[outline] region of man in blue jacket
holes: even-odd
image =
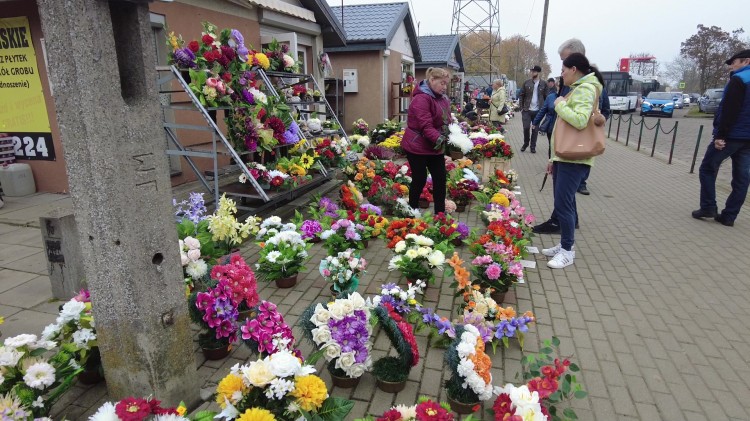
[[[555,123],[556,117],[556,113],[554,109],[554,100],[558,97],[556,89],[556,82],[554,78],[549,78],[547,84],[549,93],[546,98],[542,107],[532,121],[532,130],[538,130],[543,133],[549,138]]]
[[[745,200],[750,182],[750,49],[735,54],[725,62],[730,67],[730,79],[724,90],[724,95],[715,114],[713,125],[713,140],[708,146],[699,170],[700,189],[700,209],[692,212],[692,216],[697,219],[711,217],[726,226],[732,226]],[[722,162],[728,158],[732,158],[732,190],[726,201],[724,210],[718,214],[715,186],[716,177]]]

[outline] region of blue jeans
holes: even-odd
[[[563,249],[570,251],[574,243],[575,225],[577,217],[576,198],[576,193],[581,181],[590,170],[590,165],[561,162],[553,162],[554,198],[554,214],[556,215],[561,231],[561,245]]]
[[[587,171],[586,171],[585,175],[581,181],[580,185],[579,183],[578,191],[580,191],[587,188],[587,184],[586,182],[589,176],[591,167],[588,167]]]
[[[718,171],[723,161],[730,157],[732,161],[732,191],[728,197],[722,214],[724,221],[734,221],[738,214],[745,200],[750,182],[750,141],[734,141],[728,140],[724,149],[720,150],[716,149],[713,142],[709,143],[699,170],[699,178],[701,187],[700,194],[700,209],[707,210],[717,208],[715,184]]]

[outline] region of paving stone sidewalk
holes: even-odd
[[[527,337],[525,352],[537,352],[541,340],[557,335],[562,341],[562,350],[583,368],[581,379],[590,397],[573,403],[581,420],[630,420],[750,419],[750,333],[744,322],[750,315],[748,283],[750,263],[742,249],[750,238],[750,211],[746,208],[732,229],[711,221],[697,221],[689,216],[698,203],[698,181],[685,164],[668,165],[611,141],[604,156],[598,158],[588,183],[592,196],[577,196],[581,227],[576,233],[577,264],[563,270],[548,270],[545,257],[536,254],[537,269],[527,269],[527,284],[516,286],[517,311],[533,310],[539,320]],[[38,227],[19,226],[26,220],[33,224],[35,209],[48,207],[51,200],[67,203],[61,196],[39,195],[28,198],[10,198],[0,215],[0,312],[7,320],[0,328],[5,338],[19,333],[37,333],[55,318],[59,302],[52,302]],[[429,347],[428,337],[419,335],[420,364],[411,371],[406,389],[395,396],[376,390],[372,376],[365,375],[355,390],[331,389],[332,394],[353,398],[355,405],[350,420],[368,413],[379,415],[394,403],[412,403],[421,394],[444,399],[443,350]],[[537,154],[521,153],[521,120],[518,114],[508,126],[508,140],[517,152],[512,165],[520,173],[521,202],[542,221],[552,210],[552,181],[539,193],[547,154],[547,139],[540,136]],[[293,323],[308,304],[328,299],[327,286],[317,273],[317,264],[326,252],[316,244],[310,264],[296,287],[288,291],[261,284],[260,296],[277,303],[289,323]],[[107,398],[105,385],[75,387],[53,408],[54,419],[86,419]],[[367,294],[377,294],[382,283],[400,279],[386,269],[390,255],[382,242],[372,241],[363,256],[371,263],[361,289]],[[239,347],[224,361],[205,361],[196,345],[196,364],[204,387],[210,388],[234,365],[252,357],[246,346]],[[499,349],[492,359],[495,385],[516,381],[522,352],[515,341],[507,350]],[[428,288],[424,302],[448,316],[454,305],[448,279],[440,287]],[[556,245],[560,236],[541,235],[534,238],[534,245],[540,248]],[[374,358],[391,352],[382,334],[375,341]],[[472,226],[481,225],[474,211],[458,217]],[[257,247],[249,244],[241,251],[252,263]],[[329,374],[319,363],[320,373],[330,386]],[[726,188],[719,187],[721,201],[727,196]]]

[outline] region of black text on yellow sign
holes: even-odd
[[[0,133],[12,133],[17,140],[16,145],[16,159],[55,159],[55,155],[51,138],[51,132],[42,85],[39,74],[37,60],[33,44],[28,18],[24,17],[0,18]],[[32,138],[35,147],[29,147]]]

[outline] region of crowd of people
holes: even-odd
[[[597,67],[587,58],[584,44],[574,38],[563,43],[558,50],[562,64],[561,77],[542,80],[540,66],[536,65],[529,69],[530,78],[519,88],[518,103],[523,123],[523,142],[519,151],[536,153],[539,132],[549,139],[547,174],[552,176],[554,203],[549,219],[533,227],[536,234],[561,234],[560,242],[553,247],[542,250],[542,254],[550,258],[546,265],[553,269],[562,269],[575,263],[575,230],[580,228],[575,194],[590,195],[587,183],[596,155],[603,153],[604,123],[611,113],[604,80]],[[726,61],[730,69],[730,79],[714,121],[714,139],[708,147],[700,169],[700,208],[692,213],[693,218],[712,218],[726,226],[732,226],[744,202],[750,182],[750,50],[743,50]],[[429,170],[433,178],[435,193],[435,212],[444,211],[446,175],[441,145],[445,144],[445,115],[450,112],[450,101],[445,95],[450,73],[443,69],[429,69],[425,80],[416,88],[408,114],[407,127],[402,144],[414,173],[410,194],[410,204],[415,210]],[[470,97],[466,97],[461,113],[470,122],[484,120],[501,130],[513,108],[503,81],[498,79],[485,89],[477,89]],[[731,157],[733,168],[732,192],[728,197],[725,209],[719,214],[716,203],[715,182],[720,163]],[[556,133],[560,144],[567,143],[567,137],[582,136],[586,129],[601,138],[602,148],[587,148],[585,153],[571,154],[555,147]],[[575,130],[556,131],[560,125],[571,125]]]

